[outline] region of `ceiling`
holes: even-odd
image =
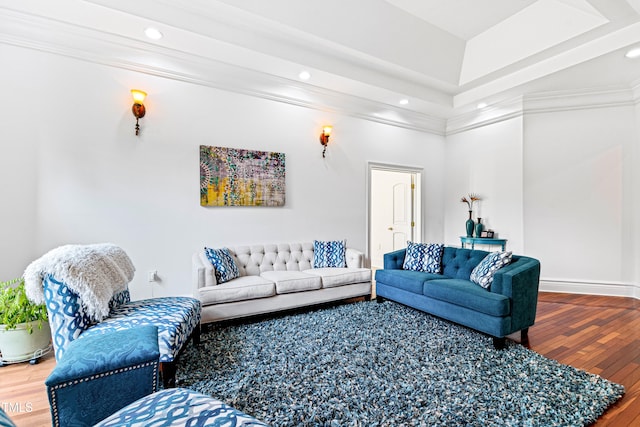
[[[352,115],[417,128],[439,127],[447,119],[476,109],[478,103],[495,104],[525,93],[550,91],[632,89],[640,82],[640,61],[623,58],[627,49],[640,44],[640,0],[192,0],[188,1],[166,0],[31,0],[27,2],[0,1],[0,42],[55,52],[83,59],[307,106],[345,112]],[[156,42],[145,37],[143,30],[152,25],[165,35]],[[312,76],[304,81],[297,77],[303,69]]]

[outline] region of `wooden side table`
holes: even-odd
[[[473,250],[476,244],[480,244],[501,246],[503,252],[505,250],[507,239],[483,238],[468,237],[460,236],[461,243],[461,247],[464,249],[466,244],[470,244]]]

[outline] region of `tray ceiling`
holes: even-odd
[[[188,2],[173,0],[72,0],[15,2],[11,0],[0,0],[0,19],[8,25],[0,26],[0,42],[55,51],[75,52],[78,57],[148,71],[220,87],[330,108],[338,103],[354,103],[352,109],[363,108],[362,115],[389,116],[389,121],[403,115],[410,121],[422,114],[424,120],[443,120],[472,109],[479,102],[495,103],[529,91],[562,90],[564,83],[572,89],[632,88],[640,77],[640,61],[620,60],[627,48],[640,44],[640,0],[359,0],[192,0]],[[143,29],[153,25],[165,35],[160,41],[145,38]],[[301,70],[308,70],[312,78],[303,82],[297,78]],[[399,107],[400,99],[410,101]]]

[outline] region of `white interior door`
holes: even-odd
[[[415,224],[414,217],[415,173],[372,169],[371,173],[370,216],[371,220],[370,241],[372,267],[383,268],[383,254],[406,247],[408,239],[414,241],[414,232]]]

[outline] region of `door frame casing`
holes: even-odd
[[[366,217],[365,262],[369,268],[371,265],[371,224],[371,197],[372,187],[371,182],[372,170],[379,170],[386,171],[407,173],[416,175],[415,185],[412,217],[413,217],[416,225],[414,230],[416,240],[422,241],[423,228],[422,219],[422,177],[424,173],[424,168],[415,166],[410,166],[377,162],[371,161],[367,163],[366,192],[366,209],[367,213]]]

